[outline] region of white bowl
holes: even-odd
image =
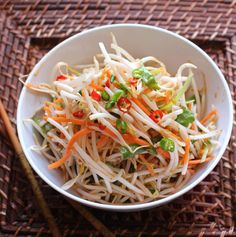
[[[198,67],[205,75],[207,88],[207,110],[209,111],[212,104],[214,104],[218,110],[219,116],[217,127],[223,131],[219,139],[221,144],[220,148],[215,154],[215,158],[207,163],[203,164],[183,188],[179,191],[165,198],[147,203],[131,205],[109,205],[97,203],[80,198],[78,194],[72,190],[65,191],[60,187],[64,184],[59,170],[47,170],[48,161],[43,156],[30,150],[30,146],[34,144],[33,133],[32,127],[23,123],[23,119],[31,117],[34,113],[36,108],[40,107],[45,99],[41,96],[30,92],[25,88],[22,90],[19,101],[17,115],[17,125],[19,138],[25,154],[29,162],[37,174],[50,186],[62,194],[78,202],[89,206],[107,210],[122,211],[131,211],[145,209],[162,205],[182,195],[191,189],[204,179],[213,169],[219,161],[223,154],[227,146],[231,133],[233,121],[233,109],[231,97],[229,89],[224,77],[219,69],[210,57],[196,45],[184,38],[172,32],[159,28],[150,26],[133,24],[117,24],[98,27],[75,35],[62,42],[46,54],[38,63],[34,68],[28,77],[27,82],[36,83],[45,82],[49,83],[52,79],[51,75],[52,69],[58,61],[64,61],[70,64],[87,63],[91,63],[94,55],[99,52],[98,42],[102,41],[109,49],[111,41],[111,32],[115,35],[120,46],[127,50],[135,57],[140,57],[152,55],[158,58],[166,64],[168,71],[175,73],[178,67],[183,63],[190,61]],[[197,79],[198,85],[201,81]]]

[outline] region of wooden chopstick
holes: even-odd
[[[39,187],[38,183],[28,162],[24,154],[20,144],[14,130],[12,126],[9,118],[5,110],[1,100],[0,101],[0,115],[2,119],[9,137],[22,166],[23,169],[27,177],[30,182],[39,206],[43,215],[47,221],[52,234],[55,237],[60,237],[62,236],[57,226],[54,218],[43,196],[42,192]]]
[[[15,150],[18,157],[19,158],[24,171],[31,184],[34,193],[43,214],[48,223],[50,229],[53,236],[57,237],[61,237],[61,235],[54,218],[47,204],[39,187],[38,183],[28,162],[24,154],[21,146],[17,137],[2,103],[0,99],[0,117],[2,117],[3,122],[6,128],[7,132]],[[105,237],[115,237],[115,235],[101,222],[89,212],[86,208],[79,204],[75,203],[68,199],[66,200],[85,218]]]

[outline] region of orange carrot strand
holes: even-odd
[[[109,138],[110,137],[104,136],[100,137],[102,138],[96,143],[98,144],[96,144],[98,149],[101,148],[108,142]]]
[[[148,163],[143,155],[141,155],[139,156],[142,161],[147,168],[148,170],[152,177],[153,176],[155,175],[154,170],[152,166],[149,162]]]
[[[130,144],[137,144],[142,146],[147,145],[151,145],[146,141],[144,140],[134,136],[130,134],[126,134],[122,135],[122,136],[127,143]]]
[[[96,90],[103,91],[104,89],[105,88],[94,83],[94,82],[93,80],[90,84],[91,87]]]
[[[72,150],[74,145],[77,140],[83,136],[84,136],[90,133],[92,130],[87,128],[83,128],[85,129],[82,129],[73,135],[71,139],[68,143],[65,153],[61,159],[49,165],[48,164],[48,169],[52,169],[57,168],[63,164],[65,163],[65,162],[69,157],[71,153],[71,149]]]
[[[170,155],[169,152],[168,152],[164,150],[160,147],[157,147],[156,151],[165,158],[170,159]]]
[[[184,165],[187,164],[189,158],[190,144],[190,139],[188,138],[186,139],[185,152],[183,157],[183,161]]]
[[[138,99],[133,97],[131,100],[140,107],[141,110],[142,108],[143,112],[145,112],[149,117],[150,113],[146,106],[142,104],[142,102]]]
[[[204,124],[208,121],[212,119],[212,117],[217,115],[217,111],[215,109],[213,110],[203,118],[200,122],[203,124]]]
[[[85,120],[73,119],[62,117],[52,117],[48,116],[43,119],[48,120],[46,119],[50,118],[57,122],[63,122],[68,123],[70,122],[77,125],[85,125],[86,123],[86,121]]]
[[[59,103],[63,102],[63,99],[61,98],[56,98],[58,99],[54,100],[55,103]]]
[[[191,160],[187,163],[190,165],[196,165],[207,162],[213,159],[212,157],[209,157],[205,159],[206,160],[202,162],[201,159],[195,160]]]

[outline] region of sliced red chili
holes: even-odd
[[[97,93],[94,89],[91,94],[91,96],[94,100],[99,101],[101,100],[101,96],[98,92]]]
[[[136,85],[137,81],[137,80],[133,78],[129,78],[129,81],[131,85]]]
[[[106,127],[106,126],[102,124],[98,124],[100,125],[98,126],[100,130],[104,130]]]
[[[74,117],[78,118],[82,118],[85,114],[82,110],[80,110],[73,113],[73,115]]]
[[[157,123],[157,121],[158,123],[163,116],[165,114],[160,110],[157,110],[153,111],[150,115],[150,117],[153,121]]]
[[[110,78],[106,80],[105,85],[106,87],[110,88]]]
[[[127,113],[130,109],[132,105],[130,101],[130,100],[125,97],[122,97],[118,100],[117,105],[120,111],[125,112],[123,113]]]
[[[57,80],[64,80],[68,78],[63,75],[58,75],[57,78]]]

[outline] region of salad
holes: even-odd
[[[47,94],[48,98],[40,109],[38,108],[32,118],[26,120],[35,128],[35,145],[30,148],[36,152],[40,152],[49,162],[48,169],[60,169],[65,182],[62,188],[66,190],[73,187],[80,197],[96,202],[110,204],[124,204],[149,202],[169,195],[181,189],[189,179],[196,171],[199,165],[214,158],[213,152],[219,144],[218,139],[221,131],[216,128],[217,110],[213,107],[209,114],[205,115],[205,88],[198,89],[195,80],[194,74],[197,69],[195,65],[188,63],[181,64],[175,75],[170,75],[164,63],[152,56],[147,56],[140,59],[134,57],[118,45],[114,36],[112,36],[111,48],[113,52],[108,52],[103,43],[99,43],[101,54],[94,56],[93,64],[87,65],[70,65],[65,62],[58,62],[53,70],[55,80],[50,84],[43,83],[36,85],[29,83],[24,83],[27,88],[36,92]]]

